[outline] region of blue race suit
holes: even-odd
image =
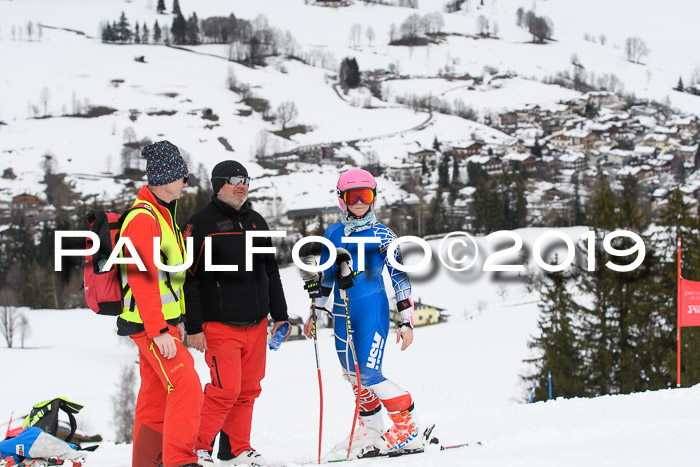
[[[388,380],[382,374],[383,354],[390,323],[390,312],[382,275],[383,267],[387,267],[397,301],[410,298],[411,288],[407,274],[395,268],[387,261],[387,251],[391,242],[396,239],[396,235],[385,225],[376,222],[366,230],[352,233],[350,237],[374,237],[380,242],[365,244],[365,269],[357,276],[353,287],[348,290],[349,310],[353,341],[355,346],[362,385],[376,390],[376,385]],[[345,308],[337,283],[337,268],[334,264],[323,272],[322,287],[329,289],[336,285],[333,297],[333,313],[336,350],[341,364],[346,371],[348,378],[355,377],[354,364],[347,345],[346,318]],[[362,245],[341,242],[341,238],[345,236],[343,223],[339,222],[329,225],[324,234],[334,245],[347,249],[351,255],[354,269],[358,269],[358,250]],[[324,246],[319,263],[323,264],[329,259],[329,253]],[[396,248],[395,253],[396,262],[401,263],[400,249]],[[385,395],[377,393],[381,400],[395,395],[389,393]]]

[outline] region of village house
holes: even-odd
[[[664,158],[656,158],[648,161],[645,165],[649,165],[655,174],[659,174],[670,173],[672,169],[672,159]]]
[[[633,151],[635,155],[639,157],[640,160],[646,160],[651,158],[655,156],[659,151],[657,147],[653,146],[641,145],[636,145]]]
[[[461,158],[466,158],[474,155],[479,154],[484,146],[484,143],[480,142],[473,142],[464,146],[452,146],[451,150],[454,155]]]
[[[499,114],[499,119],[500,127],[504,129],[516,129],[518,126],[518,114],[515,112],[507,112]]]
[[[563,169],[569,169],[577,171],[585,169],[586,163],[586,157],[584,153],[576,151],[573,151],[562,154],[558,159]]]
[[[511,152],[502,157],[502,161],[507,165],[512,167],[516,163],[520,164],[521,168],[524,172],[532,172],[536,169],[537,161],[535,157],[529,153]]]
[[[317,163],[335,161],[334,156],[335,152],[332,145],[326,144],[315,144],[313,145],[301,146],[297,148],[295,152],[299,156],[299,160],[303,162]]]
[[[466,163],[472,163],[480,165],[489,175],[494,174],[501,173],[503,169],[503,165],[501,159],[493,156],[483,155],[476,155],[470,157],[466,159]]]
[[[414,163],[423,164],[423,161],[429,167],[436,167],[438,163],[438,154],[435,150],[429,149],[422,149],[415,152],[408,153],[408,159],[409,163]]]
[[[644,140],[646,145],[652,146],[658,148],[662,152],[667,152],[671,150],[675,147],[671,142],[668,135],[663,134],[653,133],[645,136]]]
[[[591,131],[579,129],[571,129],[552,135],[549,139],[549,143],[553,146],[560,149],[576,149],[581,150],[594,148],[597,141],[595,134]]]
[[[437,323],[444,319],[444,315],[445,309],[423,303],[419,300],[414,306],[414,326],[416,327],[429,325]],[[399,313],[395,310],[395,306],[392,306],[391,316],[391,320],[397,327],[401,322],[401,318]]]
[[[386,175],[391,179],[401,184],[419,181],[422,174],[422,164],[416,163],[404,163],[404,164],[389,166],[386,170]]]

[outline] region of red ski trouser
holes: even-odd
[[[168,326],[170,335],[176,338],[177,353],[173,359],[165,359],[145,331],[131,336],[139,350],[141,385],[138,396],[135,413],[132,467],[156,467],[162,461],[163,467],[173,467],[197,462],[197,456],[193,450],[199,426],[201,408],[203,396],[199,377],[194,368],[193,358],[179,339],[176,326]]]
[[[251,327],[235,327],[216,322],[207,322],[203,324],[207,345],[205,359],[210,369],[211,383],[205,386],[204,397],[201,413],[201,422],[195,450],[204,449],[211,450],[217,434],[222,430],[229,436],[231,458],[246,449],[253,449],[250,445],[250,435],[254,402],[261,392],[260,382],[265,375],[267,318],[260,323]]]

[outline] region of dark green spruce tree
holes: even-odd
[[[181,13],[177,13],[176,17],[174,19],[171,27],[171,31],[173,43],[180,45],[185,44],[186,42],[187,22]]]
[[[531,340],[528,344],[539,356],[526,362],[534,364],[535,369],[534,373],[523,378],[529,383],[536,380],[535,400],[547,400],[549,396],[548,373],[552,373],[552,396],[569,398],[586,396],[584,370],[579,344],[578,333],[575,322],[579,306],[573,299],[571,289],[573,281],[565,272],[551,272],[544,274],[539,307],[540,313],[538,324],[539,335]]]

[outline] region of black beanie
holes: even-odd
[[[225,183],[225,178],[236,176],[248,177],[248,173],[245,167],[239,162],[231,160],[226,160],[217,164],[212,171],[212,177],[211,181],[214,194],[218,193]],[[224,178],[217,178],[222,177]]]

